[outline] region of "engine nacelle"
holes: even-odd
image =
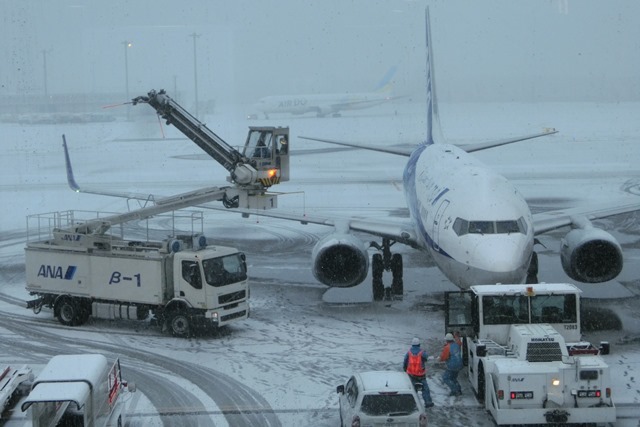
[[[324,117],[329,114],[333,113],[335,110],[329,105],[323,105],[319,106],[314,109],[317,115],[317,117]]]
[[[336,233],[328,236],[320,240],[315,246],[312,253],[313,269],[313,274],[318,281],[330,287],[352,287],[361,283],[366,277],[368,272],[369,260],[366,247],[362,241],[351,234],[341,233]]]
[[[601,229],[590,227],[571,230],[561,241],[561,260],[563,269],[568,276],[577,281],[588,283],[598,283],[612,280],[622,271],[623,259],[621,246],[612,235]]]

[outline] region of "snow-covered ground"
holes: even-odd
[[[431,355],[440,352],[444,330],[441,292],[455,289],[421,252],[398,246],[405,259],[405,299],[389,305],[382,303],[337,304],[325,302],[346,298],[366,301],[370,296],[369,282],[349,290],[329,290],[317,284],[311,273],[310,251],[317,240],[330,230],[315,226],[219,212],[205,212],[205,232],[208,238],[236,246],[247,253],[251,278],[251,318],[217,333],[186,339],[172,338],[148,323],[94,320],[79,328],[62,327],[45,309],[38,316],[24,308],[24,243],[26,239],[25,215],[62,210],[124,211],[128,207],[123,200],[71,192],[66,183],[60,135],[66,134],[78,182],[83,186],[167,195],[211,185],[224,185],[227,173],[190,141],[120,141],[124,139],[158,137],[162,134],[154,112],[150,110],[133,122],[56,125],[0,124],[3,152],[0,158],[0,286],[0,364],[32,364],[37,371],[53,354],[95,352],[121,358],[124,375],[139,386],[129,405],[129,426],[166,425],[291,425],[334,426],[339,424],[336,389],[354,370],[399,369],[412,337],[419,336]],[[478,157],[513,179],[536,210],[638,194],[640,182],[640,104],[482,104],[442,105],[441,116],[445,136],[458,144],[537,131],[552,126],[561,132],[554,136],[478,153]],[[411,144],[423,140],[425,122],[423,105],[389,105],[336,118],[293,117],[246,121],[247,108],[234,106],[207,118],[207,125],[233,146],[243,143],[248,125],[288,125],[291,129],[291,182],[278,185],[280,209],[347,216],[402,216],[406,212],[402,190],[403,158],[352,150],[341,150],[296,138],[304,135],[382,144]],[[625,251],[625,268],[618,279],[603,285],[581,285],[591,304],[613,308],[623,322],[623,330],[593,333],[591,340],[609,339],[614,350],[606,359],[613,369],[615,402],[640,405],[640,314],[636,308],[640,298],[640,228],[637,213],[598,222],[619,239]],[[464,396],[452,399],[440,379],[442,368],[434,364],[428,377],[436,407],[430,410],[430,426],[490,426],[494,424],[476,402],[467,383],[463,381]],[[540,238],[547,249],[540,252],[540,281],[567,281],[558,259],[559,232]],[[164,128],[165,136],[181,136],[174,128]],[[624,420],[616,425],[638,425],[638,419]],[[17,424],[21,414],[12,415]]]

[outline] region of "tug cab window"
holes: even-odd
[[[535,323],[577,323],[576,295],[570,294],[568,295],[547,295],[535,296],[531,298],[532,322]]]
[[[529,323],[529,308],[528,297],[520,295],[506,296],[486,296],[482,297],[483,305],[483,322],[485,325],[516,324]]]

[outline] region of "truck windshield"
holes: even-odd
[[[566,295],[542,295],[531,297],[532,323],[577,323],[576,295],[572,294]]]
[[[243,281],[247,279],[246,268],[246,264],[244,258],[244,254],[239,253],[222,257],[203,260],[202,264],[206,281],[210,286],[219,287]]]
[[[498,296],[483,296],[483,323],[487,325],[506,324],[512,324],[529,323],[529,316],[528,297],[520,295],[502,295]]]
[[[533,323],[577,323],[576,295],[572,294],[564,295],[538,295],[530,297],[519,295],[486,296],[482,297],[483,305],[483,323],[487,325]]]

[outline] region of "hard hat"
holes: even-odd
[[[447,333],[445,336],[445,340],[448,341],[453,341],[454,339],[453,335],[451,333]]]
[[[412,343],[410,344],[415,345],[420,345],[420,342],[418,338],[413,338],[412,341]]]

